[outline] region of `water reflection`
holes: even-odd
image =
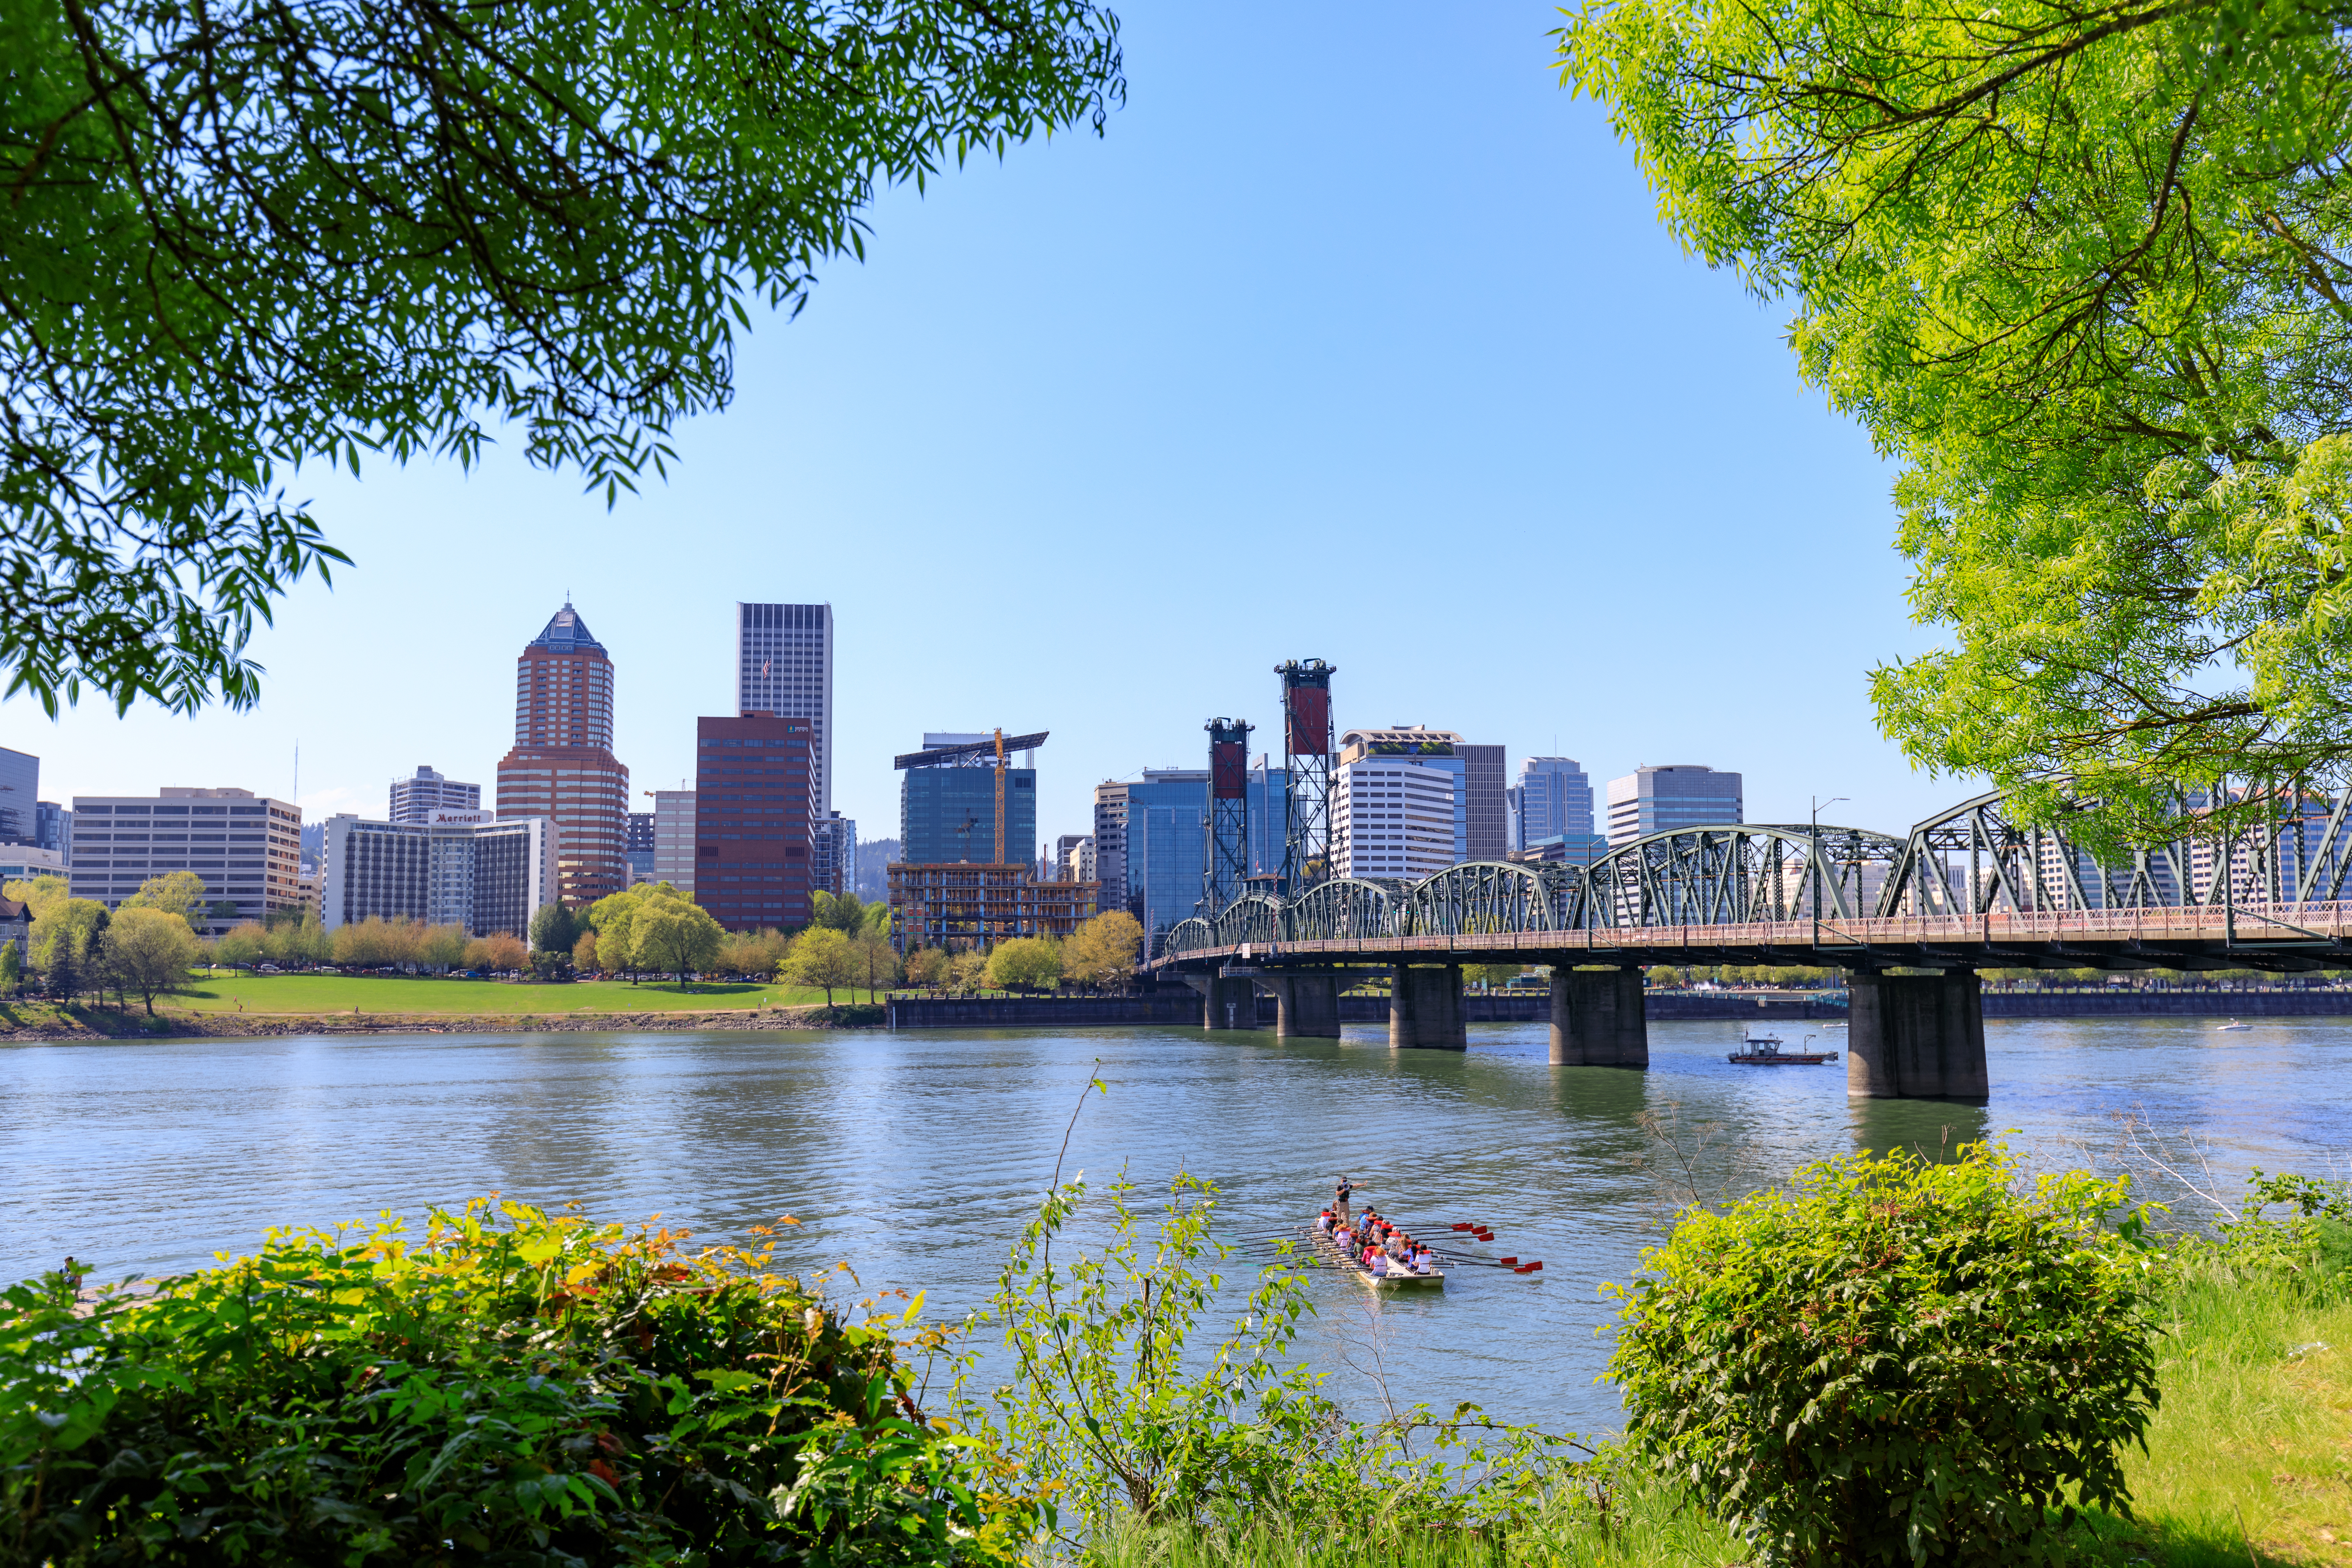
[[[1470,1270],[1439,1297],[1369,1302],[1360,1286],[1323,1275],[1313,1344],[1330,1364],[1376,1326],[1396,1396],[1592,1429],[1613,1421],[1614,1398],[1592,1383],[1604,1359],[1602,1280],[1626,1279],[1656,1233],[1660,1182],[1641,1167],[1645,1121],[1708,1132],[1706,1180],[1778,1172],[1856,1148],[1948,1151],[1992,1136],[2052,1163],[2112,1142],[2118,1112],[2210,1139],[2228,1167],[2328,1171],[2345,1144],[2352,1098],[2340,1071],[2352,1025],[2298,1019],[2218,1037],[2205,1020],[2010,1022],[1987,1026],[1994,1089],[1990,1105],[1846,1100],[1843,1066],[1757,1069],[1727,1064],[1737,1024],[1659,1024],[1649,1072],[1549,1066],[1543,1026],[1472,1026],[1469,1052],[1392,1052],[1377,1026],[1319,1042],[1168,1029],[944,1034],[451,1037],[0,1048],[0,1279],[52,1266],[68,1251],[120,1274],[189,1267],[220,1248],[248,1249],[267,1225],[406,1212],[488,1191],[730,1235],[789,1211],[793,1267],[852,1263],[866,1284],[929,1288],[935,1314],[954,1315],[983,1300],[1007,1245],[1045,1182],[1082,1086],[1098,1073],[1112,1091],[1091,1101],[1070,1140],[1070,1168],[1158,1182],[1181,1165],[1221,1184],[1232,1238],[1263,1237],[1313,1213],[1340,1169],[1363,1178],[1379,1205],[1425,1234],[1461,1219],[1495,1226],[1501,1251],[1545,1260],[1541,1276]]]

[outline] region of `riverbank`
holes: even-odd
[[[169,1007],[160,997],[155,1016],[150,1017],[135,1004],[128,1010],[18,1001],[0,1005],[0,1043],[43,1043],[331,1036],[397,1036],[425,1033],[499,1035],[580,1032],[677,1032],[874,1029],[884,1026],[885,1009],[871,1005],[803,1005],[736,1009],[631,1011],[582,1009],[566,1013],[358,1013],[307,1014],[205,1012]]]

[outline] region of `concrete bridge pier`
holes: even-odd
[[[1643,978],[1638,967],[1581,971],[1557,964],[1552,973],[1549,1061],[1555,1065],[1602,1066],[1645,1069],[1649,1062]]]
[[[1258,1027],[1255,989],[1251,980],[1246,977],[1186,973],[1181,975],[1185,984],[1203,996],[1203,1028],[1213,1031],[1255,1029]]]
[[[1276,1038],[1339,1037],[1342,1033],[1339,1009],[1339,978],[1336,973],[1307,971],[1270,975],[1265,982],[1277,1002]]]
[[[1940,1099],[1982,1101],[1989,1097],[1980,984],[1975,971],[1960,969],[1930,975],[1899,976],[1857,972],[1851,973],[1847,1059],[1849,1097]]]
[[[1409,966],[1400,963],[1393,969],[1390,1039],[1391,1048],[1420,1047],[1466,1050],[1466,1036],[1462,1002],[1462,971],[1459,963],[1438,966]]]

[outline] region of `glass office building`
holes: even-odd
[[[968,863],[1027,865],[1036,840],[1036,772],[1030,768],[1004,769],[1004,843],[995,842],[996,769],[992,765],[944,764],[907,768],[901,774],[901,863],[915,865]]]

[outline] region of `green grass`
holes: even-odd
[[[2074,1561],[2093,1568],[2352,1568],[2352,1301],[2314,1301],[2284,1275],[2204,1279],[2182,1286],[2165,1303],[2159,1357],[2160,1405],[2146,1449],[2126,1457],[2137,1518],[2094,1515]],[[1654,1563],[1659,1568],[1721,1568],[1751,1561],[1734,1535],[1695,1508],[1679,1487],[1623,1469],[1607,1494],[1606,1522],[1588,1491],[1499,1542],[1460,1534],[1376,1542],[1326,1535],[1125,1529],[1095,1542],[1084,1557],[1087,1568],[1594,1568]]]
[[[2231,1565],[2352,1564],[2352,1301],[2316,1302],[2298,1292],[2285,1276],[2206,1279],[2183,1288],[2168,1303],[2159,1363],[2160,1410],[2150,1430],[2147,1454],[2130,1456],[2126,1467],[2143,1527],[2137,1533],[2155,1563],[2182,1568]],[[2110,1562],[2127,1563],[2128,1552],[2111,1554]],[[2290,1353],[2315,1343],[2329,1348]]]
[[[238,1011],[266,1015],[328,1015],[475,1016],[553,1015],[575,1013],[748,1010],[764,1007],[823,1005],[823,991],[771,984],[710,983],[690,984],[682,993],[674,982],[586,982],[548,984],[414,977],[233,973],[225,971],[207,980],[198,974],[187,990],[157,1000],[158,1008],[203,1014]],[[860,993],[835,992],[836,1005],[865,1000]]]

